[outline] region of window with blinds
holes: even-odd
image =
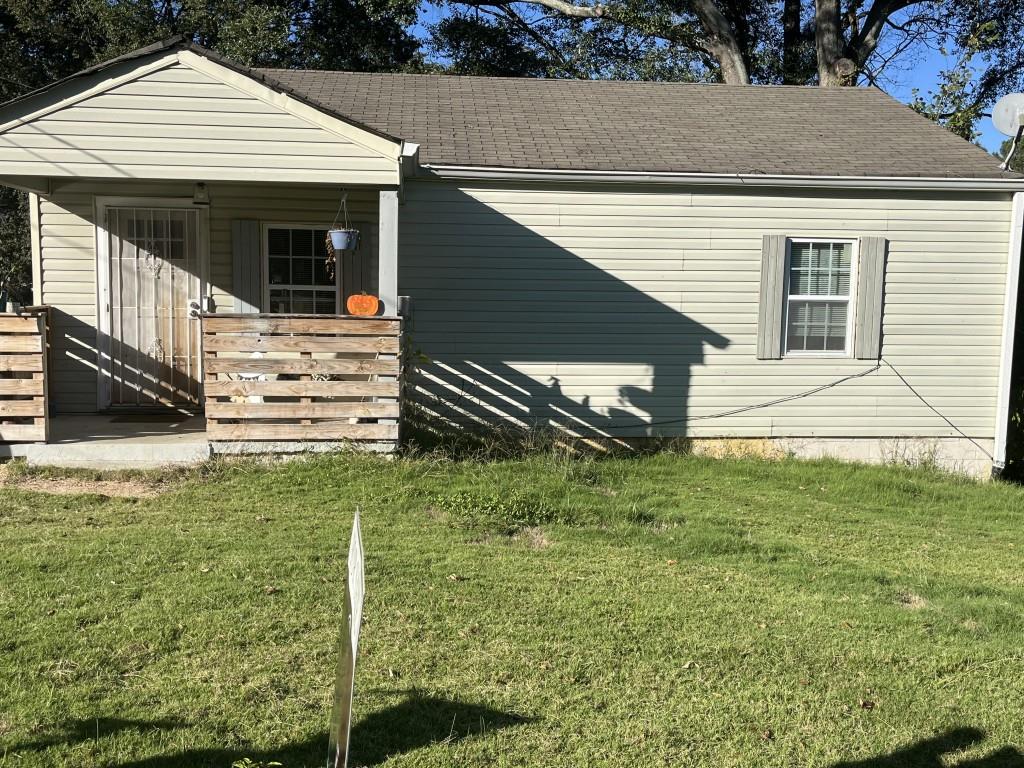
[[[327,273],[326,230],[308,227],[287,227],[271,226],[266,229],[267,266],[266,275],[268,284],[269,308],[270,313],[295,314],[338,314],[338,282]]]
[[[854,260],[854,243],[850,241],[823,241],[790,239],[787,263],[784,347],[786,354],[848,354],[851,348],[853,302],[852,295]]]

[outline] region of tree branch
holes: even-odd
[[[501,11],[505,17],[526,34],[550,56],[558,61],[564,71],[578,77],[582,76],[578,69],[565,57],[559,49],[538,32],[510,6],[502,6]]]
[[[852,57],[858,66],[862,66],[876,49],[883,29],[888,19],[894,14],[903,9],[922,2],[924,0],[875,0],[864,19],[863,25],[859,31],[852,36],[848,48]]]
[[[749,84],[749,74],[742,50],[733,27],[714,0],[685,0],[690,10],[698,19],[704,32],[703,36],[694,36],[687,25],[674,24],[661,31],[651,31],[652,36],[687,47],[691,50],[702,50],[715,58],[721,70],[724,81],[731,84]],[[617,17],[613,9],[600,3],[593,5],[577,5],[566,0],[459,0],[465,5],[473,7],[489,6],[494,7],[505,7],[515,4],[543,6],[567,17],[581,19],[602,19],[626,26],[627,22]]]
[[[591,19],[601,18],[607,15],[607,8],[601,4],[593,5],[578,5],[562,0],[465,0],[466,5],[477,7],[486,5],[498,7],[509,6],[517,2],[533,5],[539,5],[556,11],[562,15],[574,18]]]

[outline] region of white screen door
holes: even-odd
[[[106,225],[109,249],[110,364],[110,407],[165,408],[197,406],[200,401],[200,319],[190,317],[190,301],[202,301],[203,280],[199,233],[199,213],[196,209],[109,207],[106,211]]]

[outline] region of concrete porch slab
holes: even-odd
[[[0,444],[0,458],[24,457],[30,465],[112,469],[143,469],[194,464],[207,460],[211,452],[205,429],[205,420],[202,416],[127,414],[110,415],[94,414],[90,415],[52,417],[50,424],[50,442],[46,444],[26,443]]]

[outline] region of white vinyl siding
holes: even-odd
[[[96,343],[97,307],[94,196],[183,198],[191,201],[193,184],[101,181],[61,182],[53,194],[40,199],[40,243],[42,248],[40,299],[53,307],[53,361],[50,388],[53,405],[57,413],[94,412],[97,404]],[[210,183],[210,283],[213,307],[226,313],[234,310],[231,228],[234,219],[252,219],[265,222],[288,221],[297,225],[322,226],[333,219],[338,205],[338,188],[271,185]],[[374,231],[377,225],[377,190],[349,189],[348,207],[353,223],[367,234],[363,248],[375,249]],[[372,254],[367,257],[375,269],[376,261]]]
[[[5,174],[93,178],[264,181],[272,175],[279,182],[369,184],[397,184],[398,162],[181,64],[174,64],[0,133],[0,162]]]
[[[445,396],[449,415],[480,414],[494,421],[577,423],[618,435],[869,437],[952,435],[952,431],[908,391],[887,368],[805,399],[723,418],[677,423],[801,392],[870,368],[873,362],[846,358],[757,360],[755,352],[763,235],[888,238],[882,354],[933,404],[975,438],[993,437],[1010,203],[1000,194],[784,192],[719,189],[712,192],[673,191],[663,188],[481,184],[462,188],[446,182],[409,182],[400,212],[400,294],[412,296],[411,346],[423,354],[414,382],[420,392]],[[93,411],[96,406],[96,304],[93,196],[192,197],[191,183],[89,182],[61,183],[53,195],[40,199],[42,301],[54,306],[53,402],[58,412]],[[233,311],[231,223],[240,219],[322,226],[333,219],[338,206],[337,188],[210,183],[210,263],[214,304],[220,311]],[[377,190],[349,189],[349,216],[366,235],[377,228]],[[648,430],[640,422],[664,422]]]
[[[913,395],[887,367],[808,398],[720,418],[700,418],[798,393],[872,368],[873,362],[848,358],[755,359],[763,236],[857,238],[874,236],[888,238],[882,353],[925,397],[973,437],[993,437],[1010,206],[1005,194],[749,190],[737,187],[706,191],[645,187],[478,183],[462,185],[424,181],[409,184],[400,217],[400,293],[414,297],[413,345],[428,358],[416,383],[424,400],[440,394],[448,403],[438,410],[452,418],[510,419],[525,424],[545,421],[619,435],[869,437],[954,435],[953,431]]]

